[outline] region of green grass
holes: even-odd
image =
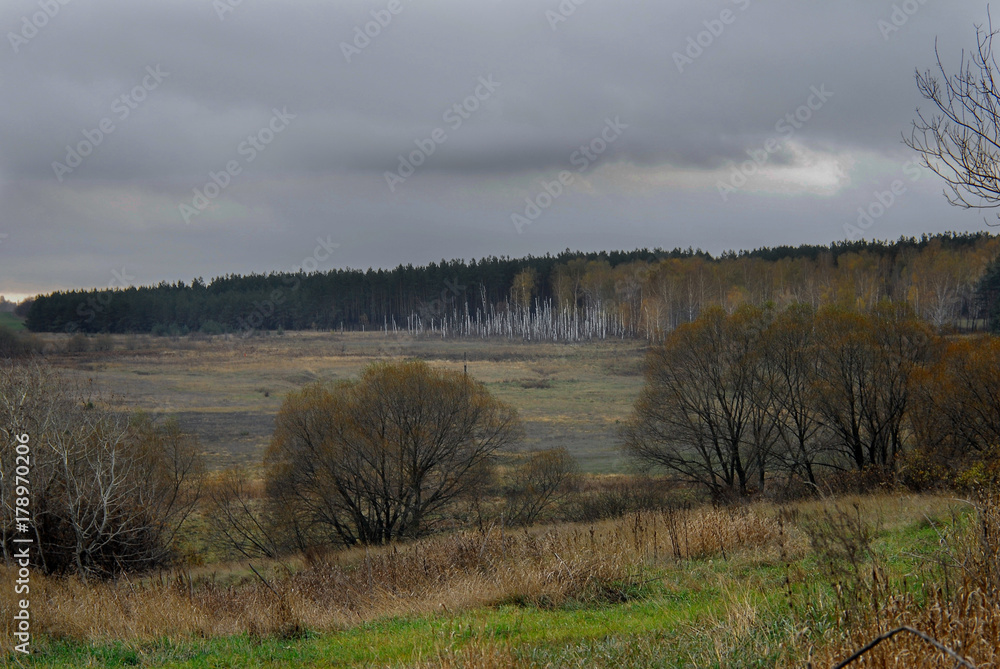
[[[52,643],[43,654],[24,664],[35,667],[61,667],[66,666],[115,667],[133,664],[168,667],[292,666],[341,667],[402,665],[420,658],[428,658],[443,650],[456,650],[473,641],[541,648],[558,648],[583,641],[602,639],[610,635],[657,634],[694,621],[700,616],[713,610],[721,603],[711,588],[670,592],[619,605],[567,607],[555,610],[509,605],[476,610],[456,616],[440,615],[419,618],[386,620],[334,634],[308,636],[302,640],[262,639],[244,636],[184,643],[163,642],[136,648],[115,644],[86,648],[76,644]]]
[[[14,331],[23,331],[26,329],[22,320],[11,313],[7,312],[0,312],[0,327],[5,327]]]
[[[646,584],[626,591],[626,602],[615,604],[573,601],[554,609],[509,604],[463,612],[381,620],[336,633],[307,633],[297,639],[238,637],[161,642],[136,646],[115,644],[90,647],[64,642],[45,642],[41,653],[22,665],[36,667],[93,667],[144,666],[201,668],[253,666],[298,667],[398,667],[459,652],[466,646],[510,649],[520,666],[543,667],[583,666],[622,669],[645,667],[769,667],[781,660],[790,637],[805,633],[818,645],[826,634],[837,634],[836,614],[830,607],[834,588],[815,555],[808,553],[787,565],[778,557],[747,552],[722,558],[663,564],[653,569]],[[912,575],[921,569],[938,544],[939,534],[927,520],[888,518],[873,544],[892,581],[899,584],[906,575],[910,589],[920,587]],[[785,585],[787,573],[808,574],[790,586]],[[945,529],[951,521],[945,512],[934,523]]]

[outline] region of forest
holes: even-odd
[[[22,307],[28,328],[37,332],[148,333],[163,335],[242,333],[281,330],[379,330],[556,340],[573,340],[618,337],[658,340],[681,324],[694,321],[704,308],[715,305],[731,310],[742,304],[786,306],[797,302],[817,308],[830,304],[865,309],[884,299],[909,303],[915,313],[935,326],[974,331],[990,327],[1000,273],[992,264],[1000,251],[1000,236],[980,232],[928,235],[889,242],[870,241],[838,242],[825,246],[776,247],[712,255],[701,250],[663,249],[592,253],[572,252],[525,258],[492,257],[380,269],[238,275],[140,287],[64,291],[39,296]]]

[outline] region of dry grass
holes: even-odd
[[[791,607],[789,618],[776,624],[761,605],[763,593],[731,581],[721,595],[728,603],[723,614],[707,617],[691,636],[705,640],[699,649],[678,650],[677,641],[648,635],[637,637],[611,637],[569,648],[558,656],[562,666],[614,667],[618,669],[652,666],[749,666],[833,667],[882,634],[904,625],[918,630],[958,653],[979,669],[1000,665],[1000,497],[982,498],[970,523],[963,523],[957,516],[951,530],[940,528],[942,549],[921,587],[914,588],[893,580],[878,554],[871,554],[875,525],[886,521],[885,512],[899,511],[903,518],[889,517],[888,522],[900,524],[941,509],[942,499],[883,496],[800,506],[817,561],[838,560],[839,573],[813,574],[810,579],[817,585],[832,577],[835,594],[823,596],[815,589],[811,600]],[[552,655],[543,656],[543,662],[518,649],[486,639],[476,639],[461,648],[446,648],[410,666],[428,669],[536,667],[551,666]],[[852,666],[918,669],[956,666],[956,662],[914,635],[901,634],[869,651]],[[823,626],[823,631],[809,629],[811,625]]]
[[[782,533],[777,521],[748,509],[722,510],[705,509],[639,513],[590,525],[579,524],[515,531],[499,528],[434,537],[409,544],[312,556],[308,563],[286,569],[274,563],[262,570],[267,584],[250,573],[227,585],[204,574],[195,577],[179,573],[160,578],[85,585],[76,579],[32,578],[32,600],[45,603],[34,609],[33,631],[57,639],[72,639],[80,642],[135,641],[196,636],[211,637],[240,634],[293,637],[307,630],[332,631],[383,617],[458,611],[499,604],[527,604],[552,608],[571,600],[602,603],[625,601],[633,590],[649,578],[649,568],[676,560],[762,549],[778,542]],[[12,592],[0,590],[0,619],[10,622],[14,604]],[[0,581],[12,576],[0,570]]]
[[[971,659],[979,667],[997,666],[1000,656],[1000,505],[996,497],[979,501],[978,514],[946,516],[955,503],[944,498],[885,495],[780,507],[763,503],[736,509],[679,509],[643,512],[592,524],[570,524],[513,531],[497,528],[436,536],[408,544],[304,556],[285,567],[277,563],[257,565],[268,584],[239,565],[219,576],[209,572],[86,586],[73,579],[33,579],[34,631],[88,645],[118,640],[131,644],[165,638],[218,637],[243,633],[262,637],[293,638],[308,630],[327,632],[351,628],[375,619],[426,617],[457,621],[458,637],[444,629],[405,665],[429,669],[570,666],[629,668],[652,666],[765,666],[831,667],[880,634],[901,625],[912,626]],[[465,612],[503,605],[527,605],[545,615],[564,616],[583,610],[614,617],[647,605],[640,600],[621,607],[611,605],[651,596],[668,608],[681,591],[692,617],[674,620],[665,610],[663,626],[630,633],[627,623],[608,634],[551,643],[498,636],[492,624]],[[924,668],[955,665],[916,637],[901,635],[873,650],[859,666]],[[940,532],[937,553],[907,554],[936,533]],[[11,593],[0,591],[0,616],[10,621]],[[783,564],[788,576],[787,601],[779,582]]]
[[[621,455],[607,446],[616,441],[616,422],[627,417],[644,381],[641,376],[609,373],[604,362],[612,359],[632,368],[642,368],[645,347],[638,342],[619,341],[566,344],[401,337],[376,333],[288,332],[284,336],[180,338],[112,335],[112,350],[73,354],[53,353],[48,359],[72,379],[92,379],[127,396],[135,407],[154,413],[176,416],[185,430],[198,435],[212,466],[258,463],[273,430],[273,420],[286,393],[314,380],[353,378],[368,364],[385,359],[419,358],[438,368],[460,371],[467,365],[469,374],[486,384],[490,391],[519,410],[526,427],[525,449],[534,450],[565,446],[580,460],[584,472],[608,472],[622,469]],[[66,335],[41,335],[53,350],[65,350]]]
[[[923,586],[916,591],[890,583],[878,557],[863,569],[848,569],[838,584],[837,627],[842,631],[817,650],[808,649],[814,667],[832,666],[883,633],[902,626],[912,627],[930,636],[982,668],[1000,666],[1000,497],[994,494],[982,498],[976,505],[976,513],[967,525],[958,524],[951,532],[941,531],[942,552]],[[916,636],[902,633],[865,654],[864,667],[904,667],[916,669],[956,665]],[[859,546],[865,541],[863,527],[840,532],[841,543]]]

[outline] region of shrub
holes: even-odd
[[[114,345],[113,339],[110,334],[105,334],[100,335],[95,338],[93,346],[93,351],[104,352],[113,351]]]
[[[0,359],[7,358],[16,358],[26,356],[32,352],[32,346],[26,339],[5,326],[0,325]]]
[[[67,342],[66,347],[66,353],[80,353],[88,351],[90,347],[89,340],[85,334],[78,332],[71,336]]]
[[[563,519],[573,522],[591,522],[604,519],[617,518],[630,513],[653,510],[668,509],[688,503],[683,493],[667,481],[643,476],[617,476],[612,478],[593,480],[564,501],[559,510]]]
[[[485,387],[460,373],[434,370],[424,362],[379,363],[366,368],[357,382],[317,383],[287,397],[276,419],[277,426],[265,458],[269,494],[285,512],[288,525],[319,543],[372,544],[422,534],[466,493],[480,485],[496,452],[513,444],[521,435],[521,425],[514,409],[492,397]]]
[[[210,319],[202,323],[200,330],[203,334],[210,335],[218,335],[222,334],[226,331],[221,324],[214,320]]]
[[[31,464],[31,518],[36,540],[35,564],[45,573],[70,573],[102,577],[166,564],[172,559],[174,537],[198,498],[200,459],[195,442],[183,435],[175,423],[156,425],[147,418],[120,410],[121,399],[102,395],[91,390],[75,391],[48,368],[36,364],[0,366],[0,441],[13,444],[15,435],[29,435]],[[6,560],[10,561],[14,523],[15,449],[0,448],[0,540]]]
[[[557,505],[573,491],[577,466],[575,459],[565,448],[556,448],[519,456],[503,477],[502,492],[504,498],[503,517],[505,521],[512,524],[529,525],[535,523],[544,512]]]

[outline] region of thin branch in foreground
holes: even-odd
[[[252,564],[248,563],[249,567],[253,572],[263,583],[275,596],[279,598],[279,601],[283,601],[282,597],[274,587],[260,574]]]
[[[877,637],[842,662],[836,665],[833,669],[843,669],[883,642],[888,640],[903,632],[907,632],[914,635],[949,656],[956,661],[958,666],[962,666],[968,669],[978,669],[974,665],[950,648],[942,644],[935,639],[909,626],[901,626]]]

